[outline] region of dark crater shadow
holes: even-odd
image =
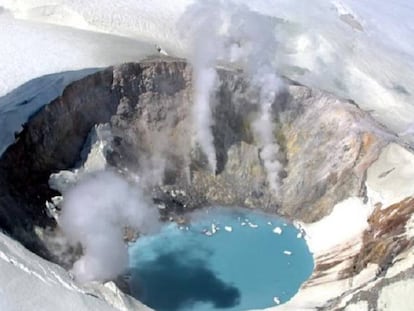
[[[215,308],[232,308],[240,303],[240,292],[238,288],[219,279],[213,270],[212,271],[204,260],[186,258],[185,254],[181,251],[173,251],[161,254],[153,260],[141,263],[140,267],[131,270],[130,288],[133,296],[157,311],[179,311],[186,307],[190,307],[196,303],[209,303],[213,304]]]

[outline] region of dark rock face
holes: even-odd
[[[166,161],[174,161],[175,175],[180,175],[183,170],[183,156],[191,147],[188,143],[189,133],[191,126],[187,120],[190,112],[191,102],[190,70],[187,64],[183,62],[159,63],[124,65],[114,69],[113,89],[117,91],[120,95],[117,113],[110,120],[114,137],[114,152],[111,156],[111,162],[119,167],[128,167],[133,171],[150,172],[158,169],[159,162]],[[184,147],[187,150],[179,150]]]
[[[351,195],[364,196],[364,181],[366,169],[386,143],[383,129],[353,103],[288,81],[284,90],[274,102],[275,136],[281,148],[280,160],[284,168],[280,174],[283,178],[282,194],[276,195],[269,190],[259,148],[250,125],[258,113],[257,91],[251,88],[242,73],[219,69],[221,83],[214,97],[214,122],[213,131],[218,163],[215,175],[209,171],[205,157],[195,143],[192,122],[193,95],[190,66],[185,61],[164,59],[112,67],[92,75],[70,85],[61,96],[38,112],[25,126],[24,130],[0,160],[0,227],[14,235],[26,245],[32,240],[20,232],[31,233],[34,225],[45,226],[54,224],[46,215],[44,202],[56,193],[47,186],[50,173],[73,167],[80,158],[80,151],[93,124],[109,122],[114,137],[112,151],[107,156],[108,162],[127,174],[136,173],[144,178],[155,200],[179,211],[211,204],[232,205],[261,208],[303,221],[314,221],[328,215],[335,203]]]
[[[97,123],[107,122],[116,111],[118,103],[115,99],[119,97],[111,90],[112,76],[112,70],[108,69],[85,78],[80,82],[69,85],[61,96],[45,107],[30,119],[29,123],[25,125],[22,133],[17,137],[16,141],[3,155],[0,162],[0,227],[14,236],[30,249],[38,253],[40,246],[33,231],[35,226],[53,225],[54,221],[47,216],[45,208],[45,200],[57,193],[48,187],[49,176],[52,172],[73,166],[79,158],[79,153],[92,126]],[[42,249],[41,255],[49,257],[46,251]]]

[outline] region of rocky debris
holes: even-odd
[[[354,263],[349,270],[343,271],[343,277],[347,277],[355,275],[361,272],[368,264],[373,263],[378,265],[378,275],[384,274],[397,256],[407,250],[412,248],[414,240],[406,236],[406,227],[410,219],[414,213],[414,198],[409,198],[383,209],[379,205],[368,218],[369,228],[363,232],[363,243],[359,253],[354,258]]]

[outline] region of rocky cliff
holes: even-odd
[[[216,172],[210,171],[205,157],[194,138],[192,122],[193,87],[191,67],[183,60],[159,59],[108,68],[69,85],[63,94],[33,116],[0,160],[0,226],[32,250],[45,257],[60,262],[64,261],[49,237],[54,235],[55,220],[49,214],[45,204],[76,179],[79,173],[112,166],[130,179],[138,177],[145,180],[146,190],[168,216],[210,204],[233,205],[263,209],[301,222],[309,234],[311,247],[315,256],[316,270],[294,301],[293,308],[338,308],[346,295],[348,300],[342,307],[358,298],[365,283],[353,281],[370,268],[376,280],[382,278],[400,256],[411,249],[411,238],[403,236],[412,213],[410,197],[414,189],[401,187],[399,200],[385,200],[379,193],[391,192],[388,197],[394,198],[397,190],[380,183],[385,178],[405,173],[392,164],[371,173],[391,145],[398,149],[396,163],[400,161],[399,153],[411,159],[411,151],[398,143],[398,137],[389,132],[351,101],[286,80],[273,105],[272,111],[275,127],[274,136],[280,147],[278,159],[283,168],[279,173],[282,183],[280,193],[271,192],[267,180],[261,150],[251,124],[258,116],[258,90],[251,86],[241,71],[222,68],[218,69],[220,84],[212,98],[214,124],[212,128],[217,161]],[[345,216],[355,210],[356,227],[352,222],[342,224],[353,229],[342,234],[321,229],[340,208]],[[312,295],[312,304],[305,300],[307,291],[320,288],[332,281],[343,281],[337,290],[324,295]],[[99,157],[101,165],[90,165],[92,157]],[[323,241],[326,234],[331,235],[329,243]]]

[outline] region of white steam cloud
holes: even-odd
[[[278,94],[283,86],[282,81],[275,72],[274,59],[276,58],[277,44],[272,20],[252,11],[246,6],[227,1],[220,1],[202,0],[190,5],[179,22],[179,28],[184,37],[188,40],[193,48],[190,59],[192,63],[194,72],[194,97],[195,101],[193,110],[197,141],[206,155],[211,169],[215,172],[216,164],[216,158],[214,144],[214,139],[211,128],[214,123],[211,102],[210,98],[217,84],[217,75],[214,68],[218,62],[234,62],[242,66],[250,78],[252,87],[259,89],[259,115],[252,125],[261,149],[261,156],[266,170],[269,185],[274,193],[279,193],[281,182],[279,176],[282,166],[278,159],[279,149],[274,133],[273,110],[272,108]]]
[[[213,134],[210,128],[214,125],[210,98],[216,86],[217,80],[217,75],[215,69],[215,65],[222,51],[222,47],[223,41],[219,34],[219,28],[221,25],[221,21],[220,17],[214,9],[212,1],[206,0],[190,6],[180,20],[178,27],[180,32],[185,39],[189,40],[192,51],[190,51],[190,58],[193,68],[194,100],[193,115],[193,120],[196,132],[196,140],[207,157],[210,168],[213,173],[216,171],[216,157]]]
[[[109,172],[100,172],[89,176],[82,180],[64,195],[64,201],[59,223],[63,231],[72,243],[81,243],[83,250],[83,255],[74,265],[72,270],[78,281],[83,282],[95,280],[103,281],[112,279],[121,274],[128,267],[128,257],[127,248],[123,239],[123,234],[125,226],[136,229],[143,233],[148,233],[159,227],[159,221],[158,209],[152,207],[136,184],[132,185],[115,173]]]
[[[275,138],[274,131],[274,126],[272,108],[274,102],[279,91],[279,88],[282,84],[280,78],[271,72],[265,72],[262,74],[255,74],[253,82],[260,86],[261,86],[259,98],[260,108],[260,113],[258,118],[253,123],[253,128],[257,136],[262,149],[260,154],[266,170],[268,182],[271,189],[277,194],[280,192],[281,182],[279,175],[279,173],[283,168],[282,164],[278,161],[279,146]]]

